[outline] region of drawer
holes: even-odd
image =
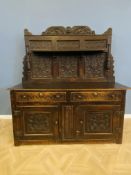
[[[87,92],[71,92],[71,97],[70,95],[71,102],[80,102],[84,101],[82,102],[87,101],[120,101],[122,98],[122,93],[119,91],[87,91],[89,92],[85,91]]]
[[[28,92],[24,91],[26,92],[15,92],[15,95],[16,103],[28,103],[33,102],[31,103],[39,102],[37,103],[48,102],[65,102],[66,100],[66,92]]]

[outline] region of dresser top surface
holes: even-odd
[[[94,90],[92,89],[97,90],[97,89],[100,90],[130,90],[131,88],[122,84],[117,83],[113,84],[101,83],[89,83],[91,84],[86,83],[74,84],[73,83],[67,84],[56,84],[48,83],[43,86],[42,84],[42,87],[27,88],[23,88],[22,85],[23,84],[19,84],[8,89],[15,90],[40,90],[44,89],[43,90],[49,89],[47,90]]]

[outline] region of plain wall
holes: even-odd
[[[21,82],[22,77],[23,65],[22,65],[24,54],[25,56],[24,36],[23,32],[24,28],[28,28],[33,34],[39,34],[43,31],[48,27],[52,25],[61,25],[65,26],[82,25],[87,25],[91,27],[97,34],[102,33],[109,27],[113,27],[112,53],[114,57],[115,63],[115,73],[116,81],[127,85],[131,86],[131,45],[131,24],[130,20],[131,14],[131,0],[65,0],[4,0],[0,0],[0,89],[0,114],[11,114],[10,107],[9,90],[5,89],[17,84]],[[128,90],[127,96],[126,109],[126,113],[131,113],[131,92]]]

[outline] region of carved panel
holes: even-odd
[[[112,113],[110,112],[88,112],[86,111],[84,116],[85,124],[85,132],[98,133],[111,132],[112,130]]]
[[[32,78],[35,79],[40,78],[38,79],[43,78],[52,78],[52,61],[51,56],[49,56],[38,54],[40,55],[33,55],[32,58],[32,62],[31,66],[32,72]]]
[[[62,40],[60,41],[59,39],[57,42],[57,49],[79,49],[80,47],[80,41],[74,40],[75,41],[71,40],[64,40],[66,41]]]
[[[83,46],[87,49],[105,49],[107,46],[106,40],[98,40],[100,41],[92,40],[85,40],[85,45]]]
[[[24,115],[26,117],[24,117],[26,129],[26,133],[44,133],[42,132],[47,133],[45,132],[50,133],[51,131],[51,113],[49,112],[25,112]]]
[[[104,54],[95,54],[84,56],[85,58],[85,77],[88,78],[104,78],[104,72],[105,64],[106,54],[102,53]]]
[[[52,41],[48,40],[37,40],[39,41],[35,40],[31,40],[30,43],[30,49],[33,50],[46,49],[47,49],[47,50],[52,48]]]
[[[61,58],[59,60],[59,77],[62,78],[74,78],[78,77],[78,61],[77,57],[73,56],[61,56]]]

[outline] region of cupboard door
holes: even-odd
[[[75,109],[77,110],[76,115],[77,113],[76,128],[76,133],[77,139],[81,140],[94,141],[100,140],[103,141],[110,141],[114,142],[116,135],[115,131],[116,131],[117,124],[116,119],[115,110],[119,109],[119,106],[115,105],[114,106],[110,105],[80,105]]]
[[[59,119],[58,106],[54,105],[50,105],[52,106],[47,106],[40,108],[35,108],[31,107],[26,108],[22,108],[19,112],[17,111],[15,116],[15,110],[14,113],[13,117],[14,131],[14,136],[19,140],[31,141],[35,140],[39,141],[41,140],[44,142],[57,142],[59,137],[58,131],[59,123]],[[19,126],[16,125],[18,124]]]

